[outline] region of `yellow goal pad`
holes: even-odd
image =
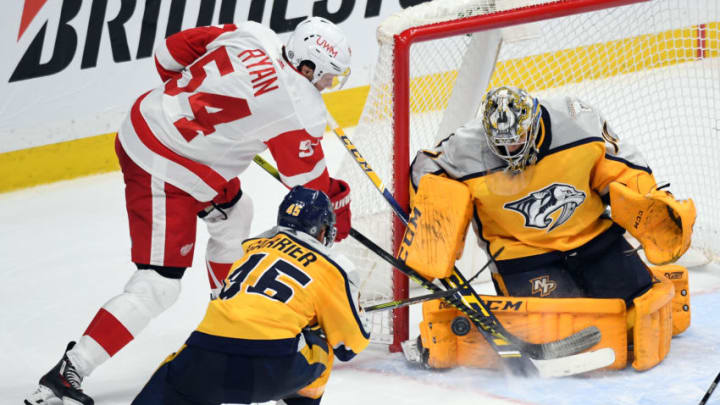
[[[422,177],[413,200],[413,204],[407,227],[398,254],[398,258],[427,278],[445,278],[451,275],[457,258],[461,255],[465,237],[472,212],[472,207],[470,191],[464,183],[434,175],[429,174]]]

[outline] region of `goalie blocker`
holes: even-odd
[[[684,331],[690,325],[690,309],[687,268],[675,265],[652,267],[653,283],[648,290],[633,299],[631,307],[622,299],[598,298],[548,298],[483,296],[485,300],[508,331],[533,343],[546,343],[569,335],[591,325],[598,327],[603,335],[601,341],[591,349],[610,348],[615,352],[615,362],[607,368],[623,369],[629,361],[636,370],[646,370],[660,363],[669,351],[671,337]],[[444,278],[451,274],[455,259],[461,256],[464,240],[472,209],[470,194],[464,184],[438,176],[428,175],[422,177],[416,194],[413,199],[413,210],[398,257],[427,278]],[[442,368],[461,366],[488,368],[500,368],[500,358],[461,312],[439,299],[423,303],[423,320],[420,325],[420,358],[427,367]],[[671,255],[678,255],[676,249]]]

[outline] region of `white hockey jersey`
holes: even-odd
[[[214,198],[224,184],[244,171],[250,164],[255,155],[269,148],[275,159],[286,186],[300,185],[328,192],[329,179],[320,142],[326,125],[326,109],[319,91],[303,76],[282,58],[282,42],[272,30],[253,22],[246,22],[239,25],[200,27],[182,31],[167,38],[155,54],[156,67],[165,83],[139,97],[119,130],[118,137],[123,147],[132,160],[149,173],[187,192],[200,201],[208,201]]]

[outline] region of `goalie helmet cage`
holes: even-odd
[[[670,182],[675,195],[680,198],[693,197],[698,211],[692,246],[711,260],[718,257],[718,246],[712,246],[720,228],[717,155],[720,150],[720,1],[708,0],[436,0],[405,9],[385,20],[378,28],[378,57],[363,113],[350,138],[403,207],[408,208],[410,155],[422,148],[431,147],[476,114],[480,99],[489,87],[505,84],[525,88],[538,98],[572,95],[598,108],[623,141],[630,141],[642,151],[659,182]],[[346,173],[353,189],[353,226],[387,250],[396,253],[405,225],[393,215],[389,206],[349,155],[341,164],[340,173]],[[408,280],[353,240],[337,246],[356,263],[360,273],[361,306],[408,297]],[[374,341],[389,344],[391,352],[400,350],[399,343],[408,339],[408,308],[397,309],[392,312],[376,312],[365,316]],[[466,276],[484,264],[485,256],[459,264]],[[465,249],[465,259],[480,249]]]

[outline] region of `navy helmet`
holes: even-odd
[[[325,228],[326,230],[323,241],[325,246],[331,246],[335,238],[336,233],[335,222],[335,216],[330,199],[325,193],[300,186],[295,186],[291,190],[284,198],[279,207],[277,225],[284,226],[306,233],[316,238]]]

